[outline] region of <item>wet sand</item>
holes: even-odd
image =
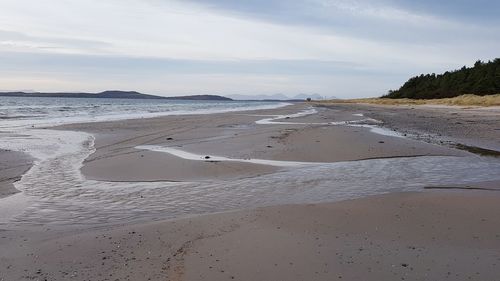
[[[0,198],[15,194],[15,193],[19,192],[14,186],[14,182],[18,181],[24,173],[30,169],[32,165],[32,158],[25,154],[18,152],[4,150],[0,150]]]
[[[500,208],[500,181],[475,184],[478,189],[448,190],[459,186],[445,186],[417,193],[395,193],[333,203],[285,205],[182,218],[165,221],[123,223],[109,225],[57,225],[3,226],[0,230],[0,280],[338,280],[495,280],[500,274],[500,222],[497,218]],[[413,139],[374,134],[369,128],[334,125],[323,123],[362,120],[375,112],[387,120],[398,120],[396,113],[383,115],[383,110],[358,107],[318,108],[318,114],[278,121],[303,124],[277,124],[259,125],[254,122],[278,114],[291,114],[306,109],[310,105],[299,104],[280,109],[240,113],[229,113],[200,116],[173,116],[149,119],[69,125],[58,129],[87,131],[95,136],[95,153],[86,159],[82,172],[88,178],[109,181],[192,181],[215,180],[227,181],[273,173],[282,169],[274,166],[237,162],[190,161],[168,154],[137,149],[141,145],[155,145],[168,146],[206,156],[214,155],[240,159],[258,159],[315,162],[357,161],[370,158],[415,157],[426,155],[465,156],[471,153]],[[481,143],[495,134],[482,133],[478,138]]]
[[[383,121],[385,127],[395,130],[404,134],[411,138],[431,143],[442,145],[447,145],[453,147],[459,144],[471,147],[477,147],[489,150],[500,151],[500,107],[477,107],[425,105],[419,106],[391,106],[359,104],[334,104],[327,107],[336,110],[358,111],[368,116]],[[479,153],[482,151],[475,151]]]
[[[305,123],[303,124],[278,124],[260,125],[254,123],[270,115],[283,114],[291,114],[310,108],[306,103],[279,109],[252,112],[186,116],[169,116],[160,118],[71,125],[60,127],[62,129],[85,131],[94,135],[96,152],[85,161],[82,172],[89,179],[112,181],[179,181],[223,179],[250,177],[276,172],[278,168],[273,166],[234,162],[192,161],[182,159],[168,154],[137,149],[136,146],[153,145],[171,147],[189,152],[207,156],[214,155],[237,159],[258,159],[313,162],[334,162],[381,158],[433,155],[465,155],[463,152],[406,138],[398,138],[372,133],[369,128],[322,124],[331,122],[363,120],[367,117],[353,115],[358,111],[337,111],[319,108],[317,114],[296,118],[277,120],[281,122]]]
[[[45,231],[3,231],[0,236],[2,242],[0,278],[5,280],[340,280],[495,280],[500,274],[500,222],[497,217],[500,210],[500,195],[495,192],[474,191],[470,192],[443,192],[397,193],[335,203],[280,206],[202,216],[171,221],[119,226],[68,233]]]

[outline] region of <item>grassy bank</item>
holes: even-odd
[[[456,97],[452,98],[434,99],[400,99],[378,98],[351,99],[343,100],[334,100],[316,101],[321,104],[336,103],[366,103],[370,104],[391,105],[444,105],[467,106],[500,106],[500,94],[495,95],[484,96],[472,95],[463,95]]]

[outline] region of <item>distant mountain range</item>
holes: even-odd
[[[293,101],[302,101],[307,99],[310,98],[313,100],[319,100],[324,98],[318,94],[301,94],[290,97],[283,94],[273,94],[271,95],[229,95],[229,97],[235,100],[266,100]]]
[[[193,100],[216,101],[228,101],[233,100],[226,97],[215,95],[196,95],[186,96],[166,97],[144,94],[134,91],[105,91],[100,93],[51,93],[29,92],[0,92],[0,96],[17,97],[53,97],[76,98],[110,98],[133,99],[157,99],[180,100]]]

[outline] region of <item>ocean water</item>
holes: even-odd
[[[0,129],[25,128],[35,126],[52,126],[60,124],[105,121],[136,118],[144,118],[168,115],[195,114],[203,114],[258,109],[274,108],[287,105],[287,103],[277,102],[220,101],[197,101],[137,99],[74,98],[4,97],[0,97]]]
[[[472,155],[467,157],[433,156],[369,160],[345,162],[296,165],[301,163],[270,163],[284,166],[279,172],[262,176],[225,181],[221,180],[193,182],[112,182],[88,180],[79,172],[84,160],[94,152],[94,136],[89,133],[36,128],[40,124],[110,119],[130,118],[147,114],[202,113],[282,106],[278,103],[202,103],[184,102],[167,105],[155,105],[148,101],[130,101],[107,101],[115,105],[107,105],[105,100],[96,104],[89,100],[64,101],[52,105],[46,100],[41,101],[46,105],[37,104],[34,100],[29,102],[16,101],[9,106],[2,104],[5,118],[0,120],[0,148],[27,153],[35,159],[33,167],[14,186],[22,192],[0,200],[0,227],[29,227],[35,225],[71,226],[104,224],[165,219],[245,208],[283,204],[328,202],[399,191],[420,191],[424,186],[461,184],[500,179],[500,159]],[[293,124],[293,118],[317,113],[312,108],[286,116],[265,117],[255,123],[259,126]],[[197,158],[192,153],[155,147],[137,147],[177,155],[184,158]],[[363,126],[363,124],[325,123],[324,126]],[[377,133],[384,133],[383,128],[370,125],[369,129]],[[149,105],[158,111],[150,112]]]

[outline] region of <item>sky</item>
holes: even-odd
[[[379,0],[249,0],[245,1],[221,0],[0,0],[0,91],[19,90],[51,92],[97,92],[110,89],[119,90],[135,90],[146,93],[168,96],[198,94],[242,95],[281,94],[292,96],[299,94],[317,94],[327,97],[352,98],[384,95],[389,89],[398,89],[409,77],[423,73],[437,73],[472,65],[477,59],[490,60],[500,56],[500,0],[420,0]]]

